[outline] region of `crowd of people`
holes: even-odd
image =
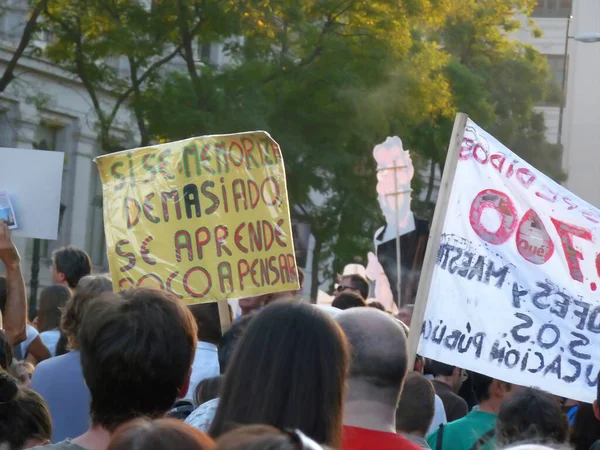
[[[187,306],[166,291],[138,288],[114,294],[110,277],[93,273],[90,259],[84,251],[68,246],[53,253],[52,284],[41,292],[36,318],[29,323],[26,289],[18,254],[5,224],[0,224],[0,258],[5,266],[5,276],[0,278],[0,309],[3,318],[0,339],[0,449],[15,450],[40,447],[50,450],[308,450],[331,449],[354,450],[413,450],[572,449],[579,450],[600,449],[600,411],[597,404],[583,404],[418,356],[414,362],[408,358],[407,341],[413,308],[407,304],[395,317],[378,302],[368,303],[369,282],[358,274],[338,278],[332,306],[315,305],[299,300],[297,291],[240,299],[241,317],[234,318],[230,328],[223,333],[216,303]]]

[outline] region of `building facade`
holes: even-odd
[[[538,0],[538,5],[533,14],[534,21],[544,34],[541,38],[534,38],[531,34],[531,28],[526,24],[516,37],[520,40],[531,44],[547,58],[556,83],[558,92],[562,91],[564,79],[565,102],[562,111],[562,134],[559,130],[561,111],[560,94],[547,104],[537,107],[544,113],[547,129],[547,137],[550,142],[560,142],[563,146],[563,167],[568,177],[564,185],[568,190],[600,209],[600,42],[583,42],[573,39],[583,35],[600,34],[600,0]],[[568,34],[567,30],[569,21],[571,21]]]

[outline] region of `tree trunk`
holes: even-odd
[[[319,279],[319,268],[321,256],[322,243],[321,239],[314,235],[315,241],[315,245],[313,251],[311,269],[311,284],[310,295],[311,303],[317,303],[317,299],[320,282]]]

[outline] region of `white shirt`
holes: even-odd
[[[219,404],[220,398],[215,398],[201,405],[186,418],[185,423],[207,434],[213,421]]]
[[[193,400],[197,385],[204,379],[215,377],[220,375],[220,370],[218,358],[218,351],[216,346],[210,343],[199,341],[197,345],[194,361],[192,365],[192,372],[190,382],[190,386],[184,399]]]
[[[431,425],[426,435],[428,436],[435,432],[443,424],[447,424],[447,418],[442,400],[436,393],[435,398],[434,418]]]
[[[40,333],[40,338],[44,344],[50,352],[52,356],[56,356],[56,347],[58,342],[60,338],[60,330],[48,330]]]
[[[28,324],[26,326],[26,340],[21,343],[20,346],[23,359],[25,359],[27,355],[28,348],[31,343],[39,334],[39,332],[32,326]]]

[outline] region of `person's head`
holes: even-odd
[[[360,275],[356,274],[350,275],[342,275],[338,277],[337,284],[338,284],[334,292],[334,297],[337,297],[343,293],[350,292],[359,295],[364,299],[367,299],[369,294],[369,284],[366,278]]]
[[[19,387],[15,379],[5,372],[0,372],[0,444],[7,444],[11,450],[16,450],[49,444],[52,434],[52,424],[49,411],[42,397],[34,391]]]
[[[160,419],[152,421],[140,418],[126,423],[118,428],[113,435],[107,450],[207,450],[215,448],[213,440],[198,430],[175,419]]]
[[[430,427],[433,420],[435,407],[435,392],[432,383],[419,373],[414,372],[410,372],[407,376],[396,413],[396,430],[400,432],[424,437]]]
[[[283,432],[274,427],[267,425],[250,425],[237,428],[223,435],[217,439],[215,450],[323,450],[325,449],[298,430],[296,431]]]
[[[104,275],[89,275],[81,279],[73,295],[66,303],[61,322],[61,328],[67,336],[70,343],[70,348],[79,349],[78,335],[85,310],[91,300],[104,292],[112,292],[113,288],[112,283],[110,278]]]
[[[8,370],[12,363],[13,359],[13,348],[7,338],[3,330],[0,330],[0,366],[4,371],[8,371]]]
[[[540,391],[528,388],[517,393],[502,404],[497,421],[497,445],[509,445],[519,443],[546,443],[551,444],[556,443],[561,444],[567,441],[569,429],[569,422],[559,403],[551,396]]]
[[[381,403],[396,410],[407,370],[407,359],[406,336],[403,329],[395,319],[387,314],[372,308],[354,308],[341,312],[335,319],[346,334],[351,352],[351,356],[346,401],[371,401]]]
[[[411,304],[403,306],[398,313],[397,318],[401,321],[407,326],[410,327],[413,313],[414,309],[414,305],[412,304]]]
[[[188,306],[196,322],[198,329],[198,340],[214,344],[218,346],[222,337],[220,323],[218,305],[217,303],[205,303],[201,304],[196,304]]]
[[[24,361],[18,361],[12,369],[15,378],[18,382],[20,386],[27,388],[31,388],[31,380],[34,370],[34,366],[30,362]]]
[[[218,377],[213,377],[202,380],[197,386],[194,395],[194,400],[196,405],[200,405],[214,399],[218,397],[222,381],[222,376],[216,376]]]
[[[65,285],[74,290],[82,277],[91,274],[92,268],[92,264],[89,255],[83,250],[70,246],[57,249],[53,254],[51,271],[53,284],[60,284]]]
[[[222,435],[233,424],[266,424],[282,429],[299,429],[317,441],[335,446],[339,446],[342,423],[342,403],[348,360],[348,351],[345,337],[337,324],[329,317],[311,305],[299,303],[276,303],[266,308],[252,320],[242,339],[237,345],[224,377],[219,405],[209,433],[215,437]]]
[[[428,365],[428,370],[434,378],[447,384],[451,387],[453,391],[457,393],[459,391],[462,384],[468,376],[466,370],[434,360],[429,360]]]
[[[574,424],[571,430],[570,439],[573,450],[588,450],[596,441],[600,440],[600,424],[595,416],[592,404],[581,403],[575,416]]]
[[[249,325],[254,319],[256,315],[247,315],[234,322],[229,330],[223,334],[218,350],[218,357],[220,368],[220,373],[224,374],[233,355],[235,349],[238,343],[241,339]]]
[[[139,417],[159,418],[169,411],[177,398],[185,395],[189,386],[189,381],[197,340],[197,327],[189,310],[172,295],[163,291],[138,288],[116,294],[104,293],[90,303],[85,311],[79,334],[81,361],[84,378],[91,394],[90,413],[93,425],[99,425],[110,431],[126,421]]]
[[[484,404],[491,408],[493,410],[499,411],[501,406],[510,396],[516,392],[511,384],[474,372],[470,372],[471,380],[474,394],[477,402],[480,406]]]
[[[63,285],[52,285],[42,289],[39,300],[38,319],[38,331],[42,332],[56,329],[60,327],[62,311],[71,296],[71,292],[70,289]]]
[[[254,311],[258,310],[264,307],[269,296],[266,293],[265,295],[261,295],[249,297],[239,298],[238,304],[242,312],[242,315],[245,316],[249,314]]]
[[[384,312],[388,312],[387,311],[382,303],[377,301],[373,301],[369,303],[366,306],[378,309]]]
[[[363,297],[357,294],[350,292],[343,292],[334,299],[331,306],[332,306],[341,310],[346,310],[351,308],[360,307],[365,307],[367,306],[366,302]]]

